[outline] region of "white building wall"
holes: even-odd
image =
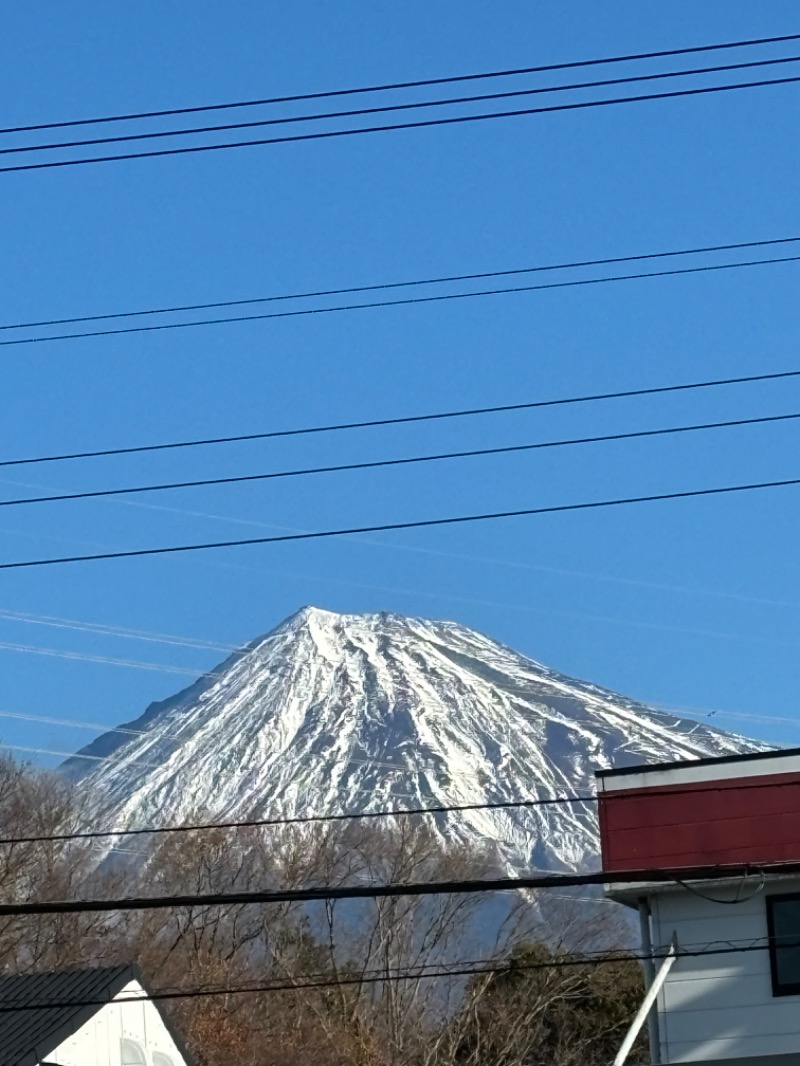
[[[800,757],[797,751],[776,755],[767,752],[758,758],[740,758],[691,761],[679,766],[671,766],[661,769],[654,767],[644,767],[641,772],[605,773],[601,770],[597,776],[598,791],[614,791],[632,789],[644,789],[653,787],[683,785],[708,781],[738,780],[766,775],[797,773],[800,768]]]
[[[154,1060],[154,1054],[166,1055],[174,1066],[185,1066],[185,1062],[174,1043],[155,1005],[150,1001],[119,1002],[118,1000],[145,994],[138,982],[132,981],[106,1006],[98,1010],[96,1014],[54,1051],[46,1055],[46,1061],[61,1066],[123,1066],[122,1051],[122,1039],[132,1040],[143,1050],[146,1066],[168,1066],[163,1060]]]
[[[712,1062],[716,1060],[753,1057],[758,1059],[800,1051],[800,996],[772,996],[767,931],[765,892],[738,904],[711,902],[678,887],[653,894],[650,898],[654,944],[664,949],[677,933],[678,957],[668,976],[658,1000],[662,1060],[666,1063]],[[747,941],[758,941],[763,950],[681,958],[681,951],[744,946]],[[710,898],[733,900],[737,886],[701,885],[697,889]],[[800,891],[800,880],[782,880],[765,891],[779,893]],[[753,890],[747,886],[744,895]]]

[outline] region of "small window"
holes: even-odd
[[[767,911],[770,960],[773,996],[800,995],[800,894],[767,897]]]
[[[144,1052],[140,1045],[134,1041],[129,1039],[121,1039],[121,1058],[122,1066],[147,1066],[147,1061],[145,1057]]]
[[[174,1066],[173,1061],[169,1056],[161,1052],[153,1052],[152,1061],[153,1066]]]

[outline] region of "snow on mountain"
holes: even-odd
[[[84,789],[93,826],[172,825],[201,814],[215,818],[326,813],[420,806],[491,803],[590,792],[595,768],[763,750],[766,746],[708,726],[660,712],[595,685],[572,679],[459,624],[388,614],[346,615],[306,607],[172,698],[152,705],[123,732],[108,732],[80,751],[101,761],[73,757],[62,769]],[[594,807],[592,803],[489,811],[465,811],[436,816],[436,829],[449,841],[493,842],[503,863],[514,870],[575,868],[591,864],[598,850]]]

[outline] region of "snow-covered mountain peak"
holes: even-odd
[[[756,750],[764,745],[655,710],[590,683],[574,680],[459,623],[380,613],[352,615],[306,606],[171,699],[150,706],[137,721],[97,738],[64,768],[83,785],[94,825],[174,824],[199,813],[212,817],[328,813],[413,806],[481,804],[587,792],[596,768]],[[580,866],[590,862],[598,847],[593,804],[492,811],[460,811],[436,818],[436,830],[451,841],[490,842],[504,863],[515,868]]]

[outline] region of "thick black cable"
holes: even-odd
[[[678,77],[689,77],[800,62],[800,56],[788,56],[701,68],[694,68],[549,86],[540,86],[516,90],[411,102],[294,116],[282,116],[264,119],[197,127],[154,131],[14,147],[0,148],[0,155],[40,152],[71,148],[144,141],[247,129],[360,117],[370,115],[480,103],[512,98],[617,86],[640,82],[658,81]]]
[[[675,882],[686,891],[709,903],[734,906],[749,902],[763,892],[766,886],[766,876],[762,870],[761,878],[748,895],[741,895],[745,882],[743,877],[739,890],[733,899],[721,899],[702,892],[686,881],[676,877]]]
[[[363,421],[313,426],[223,437],[197,439],[23,458],[0,461],[0,467],[35,464],[217,445],[322,433],[346,431],[451,419],[575,404],[604,401],[735,385],[790,379],[800,377],[800,369],[793,370],[619,391],[477,408],[462,409]]]
[[[331,538],[358,534],[450,526],[484,521],[580,511],[671,500],[706,497],[800,485],[800,477],[711,488],[610,499],[486,513],[314,531],[281,534],[272,536],[128,550],[0,563],[0,570],[6,570],[105,560],[162,555],[215,549]]]
[[[123,328],[41,336],[0,341],[0,346],[16,346],[69,340],[143,333],[159,331],[321,315],[369,309],[427,304],[489,296],[562,289],[626,281],[695,274],[796,262],[800,260],[800,255],[727,263],[606,277],[554,282],[464,293],[454,293],[352,304],[240,316],[232,316],[194,321],[127,327]]]
[[[764,79],[759,81],[734,83],[721,86],[701,87],[673,91],[551,105],[539,107],[426,119],[412,122],[294,134],[280,137],[161,149],[157,150],[45,162],[20,164],[0,168],[0,173],[21,172],[138,159],[164,157],[249,147],[327,139],[384,132],[444,126],[464,123],[586,109],[665,99],[671,99],[738,90],[800,83],[799,75],[785,78]]]
[[[438,967],[434,964],[421,965],[401,973],[367,971],[362,975],[332,977],[324,975],[299,975],[295,978],[276,979],[262,984],[251,983],[217,988],[171,989],[117,997],[111,1002],[118,1004],[180,1000],[220,996],[330,989],[344,987],[454,977],[489,975],[584,967],[664,959],[668,953],[658,950],[647,956],[631,952],[614,951],[581,956],[563,957],[528,963],[515,959],[501,961]],[[72,999],[40,999],[36,1000],[16,1000],[4,1006],[0,1000],[0,1014],[31,1010],[97,1007],[107,1006],[110,1000]],[[677,958],[688,958],[734,954],[768,950],[770,945],[765,943],[677,951]]]
[[[268,480],[395,467],[460,459],[524,453],[543,449],[651,438],[727,428],[736,428],[800,420],[800,412],[793,413],[660,428],[503,446],[397,458],[346,463],[252,474],[161,483],[10,499],[0,499],[0,507],[6,507],[101,498],[144,493],[257,482]]]
[[[179,108],[166,109],[5,128],[0,130],[0,135],[96,124],[173,116],[240,108],[288,103],[456,83],[582,68],[615,63],[645,60],[788,42],[800,40],[800,33],[742,40],[706,45],[565,62],[521,68],[509,68],[493,71],[350,88]]]
[[[182,907],[240,906],[282,903],[303,903],[340,900],[465,895],[563,887],[637,884],[641,882],[674,883],[677,876],[698,881],[748,875],[765,871],[776,873],[796,873],[800,867],[798,862],[719,864],[673,870],[658,868],[614,872],[606,871],[481,879],[457,879],[438,882],[420,882],[323,886],[311,888],[186,894],[98,899],[0,903],[0,917],[21,917],[33,915],[122,912],[153,910]]]
[[[0,324],[0,331],[29,329],[71,324],[113,320],[263,304],[273,302],[356,294],[402,288],[426,286],[553,271],[611,265],[657,259],[757,248],[799,242],[800,236],[751,241],[591,260],[575,261],[461,275],[444,276],[306,292],[178,306],[153,308],[135,311],[88,315],[20,323]]]

